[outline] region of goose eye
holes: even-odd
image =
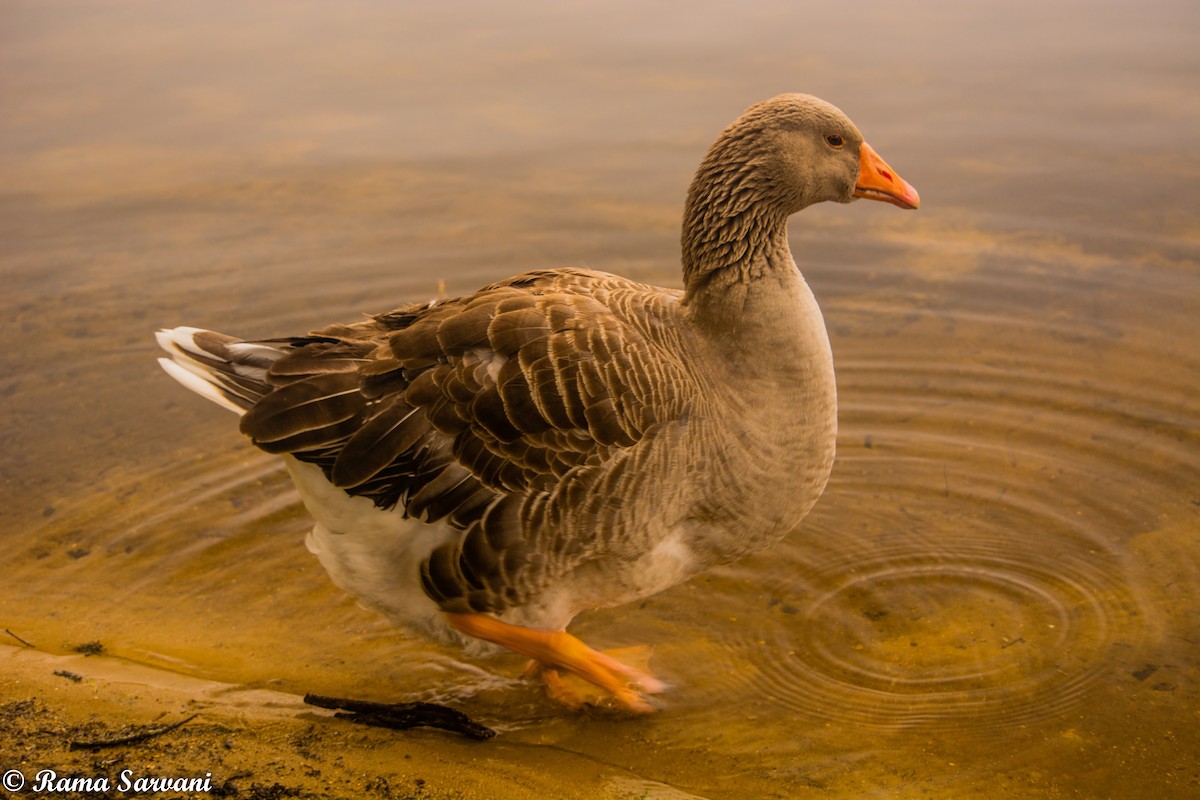
[[[825,136],[825,140],[832,148],[839,149],[844,146],[844,140],[842,136],[837,134],[829,134]]]

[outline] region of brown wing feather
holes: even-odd
[[[672,334],[669,312],[660,323],[642,307],[647,299],[664,307],[674,302],[670,294],[601,273],[564,270],[529,274],[484,289],[471,296],[432,304],[407,306],[356,325],[335,326],[291,342],[289,354],[271,364],[267,380],[278,387],[243,417],[242,429],[262,447],[318,464],[334,484],[386,508],[398,504],[409,514],[431,521],[445,519],[465,532],[459,541],[436,552],[422,569],[426,591],[448,609],[498,610],[529,597],[540,585],[605,545],[581,532],[565,536],[560,528],[570,508],[605,500],[589,490],[604,473],[602,467],[632,448],[655,426],[683,416],[683,401],[671,392],[689,379],[684,373],[643,376],[649,364],[660,373],[673,367],[657,351]]]

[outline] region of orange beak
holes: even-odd
[[[903,209],[917,209],[920,204],[919,195],[915,188],[898,176],[868,144],[863,142],[860,152],[860,170],[853,197],[889,202]]]

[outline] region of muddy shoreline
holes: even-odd
[[[622,797],[602,770],[561,776],[506,761],[501,771],[495,766],[507,748],[503,743],[473,742],[452,734],[425,729],[400,732],[370,728],[333,718],[332,713],[306,706],[298,695],[191,678],[102,655],[49,655],[30,648],[0,645],[0,750],[4,771],[19,770],[25,786],[16,796],[96,797],[151,796],[266,798],[430,798]],[[140,778],[208,779],[209,790],[155,795],[121,792],[122,785]],[[77,743],[102,741],[139,731],[155,731],[187,719],[187,723],[124,745],[87,747]],[[59,790],[35,792],[47,780]],[[110,791],[94,791],[105,780]],[[50,769],[56,777],[37,776]]]

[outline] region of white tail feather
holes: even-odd
[[[193,339],[193,334],[208,332],[194,327],[183,326],[170,329],[161,329],[155,333],[156,340],[163,349],[174,354],[180,352],[211,358],[211,354],[196,345]]]
[[[211,401],[240,415],[268,390],[266,386],[267,366],[282,355],[281,351],[264,344],[237,341],[199,328],[183,326],[159,331],[155,334],[158,343],[171,357],[158,359],[164,370],[184,386]],[[263,385],[261,392],[249,387],[255,383]],[[195,338],[200,334],[206,335],[199,341]]]
[[[185,361],[177,361],[167,358],[158,358],[159,363],[167,373],[185,387],[213,402],[240,415],[244,414],[245,410],[227,399],[201,367]]]

